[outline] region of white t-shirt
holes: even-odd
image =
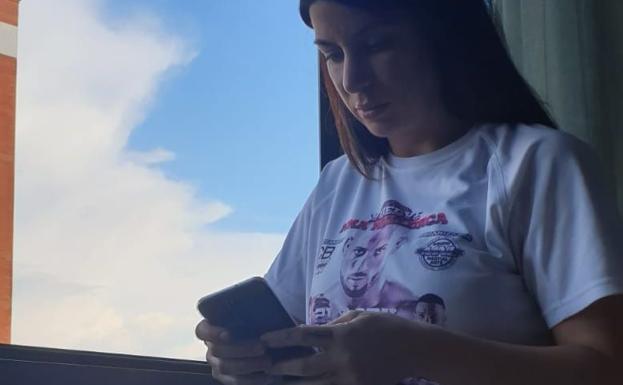
[[[265,277],[289,313],[295,318],[308,324],[324,324],[350,309],[388,312],[412,319],[436,324],[482,338],[521,344],[544,345],[552,343],[550,328],[604,296],[623,292],[623,238],[623,226],[611,191],[607,189],[599,161],[588,145],[568,134],[541,126],[481,125],[447,146],[428,154],[407,158],[389,157],[380,161],[375,171],[376,180],[368,180],[358,173],[344,155],[323,168],[319,181],[293,225],[280,252]]]

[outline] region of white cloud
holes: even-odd
[[[170,180],[157,168],[160,163],[175,160],[175,154],[161,147],[141,153],[125,148],[130,132],[143,120],[162,78],[171,69],[189,64],[196,53],[178,37],[167,34],[154,16],[137,14],[114,26],[102,19],[97,0],[31,0],[20,3],[20,19],[16,151],[15,266],[13,343],[20,344],[200,359],[205,347],[192,336],[198,316],[194,308],[198,297],[246,277],[263,273],[284,240],[281,234],[213,233],[205,227],[227,216],[234,210],[224,202],[199,200],[192,184]]]
[[[126,159],[131,162],[144,166],[155,165],[167,162],[173,161],[175,158],[175,153],[162,148],[157,148],[152,150],[143,152],[137,151],[126,151]]]

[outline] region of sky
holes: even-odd
[[[313,187],[319,171],[316,52],[311,31],[299,20],[296,1],[284,0],[260,2],[253,0],[23,0],[20,4],[17,94],[13,322],[12,340],[14,344],[203,360],[205,346],[193,336],[199,317],[194,305],[201,296],[251,276],[263,274],[280,248],[288,228]]]

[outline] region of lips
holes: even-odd
[[[380,104],[365,104],[355,105],[355,109],[359,115],[363,118],[368,119],[373,119],[378,117],[386,110],[389,103],[382,103]]]
[[[356,274],[352,274],[347,277],[348,280],[354,283],[356,283],[364,281],[367,279],[367,274],[363,273],[354,273]]]

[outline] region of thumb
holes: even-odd
[[[359,317],[362,312],[363,311],[357,310],[352,310],[343,314],[339,317],[328,323],[332,325],[346,323],[350,322]]]

